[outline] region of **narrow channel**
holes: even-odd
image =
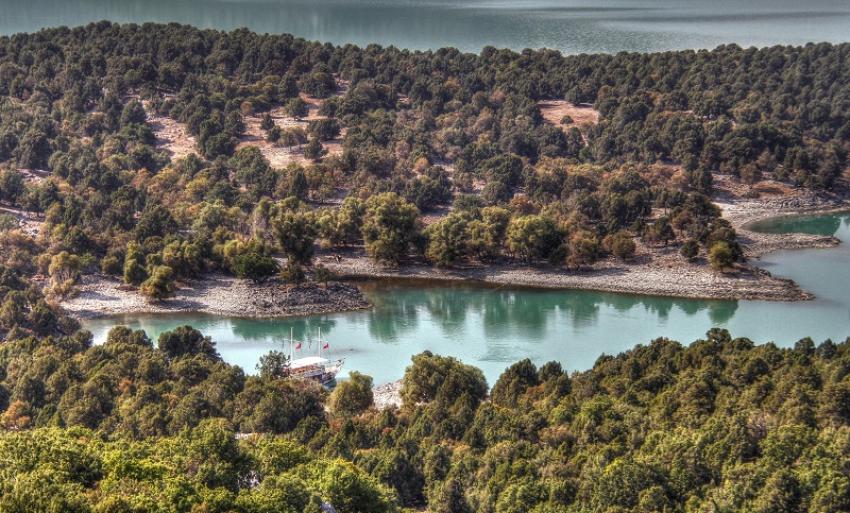
[[[769,232],[798,232],[834,235],[845,243],[835,248],[786,251],[769,254],[757,263],[777,276],[789,277],[817,296],[813,301],[795,302],[694,300],[566,290],[552,291],[496,289],[463,285],[439,286],[368,284],[363,288],[375,308],[367,311],[283,319],[246,319],[195,314],[128,315],[84,321],[98,343],[104,340],[109,329],[118,323],[145,330],[153,339],[162,332],[187,323],[212,337],[224,359],[252,373],[260,356],[273,349],[281,349],[292,328],[297,339],[315,339],[320,328],[333,356],[346,358],[343,377],[352,369],[368,374],[379,384],[400,378],[413,355],[425,350],[456,357],[483,370],[491,385],[506,366],[525,357],[539,363],[557,359],[569,370],[587,369],[601,354],[614,354],[661,336],[689,344],[713,327],[728,328],[734,336],[746,336],[759,343],[771,342],[788,347],[802,337],[811,336],[817,343],[829,337],[838,342],[850,334],[850,213],[777,219],[761,223],[752,229]],[[315,352],[316,342],[303,346],[303,353]]]

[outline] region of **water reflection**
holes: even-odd
[[[417,304],[411,300],[411,294],[399,294],[398,296],[378,294],[368,294],[374,307],[368,314],[368,324],[369,333],[373,339],[385,343],[395,343],[406,334],[416,329],[419,315]],[[389,323],[387,319],[393,319]]]
[[[467,313],[471,311],[480,312],[482,307],[477,297],[466,297],[459,291],[449,290],[444,294],[426,294],[424,304],[429,317],[438,321],[444,335],[450,337],[462,335],[467,318]]]
[[[380,283],[362,285],[374,306],[370,311],[287,319],[248,319],[189,314],[125,316],[88,322],[98,341],[103,340],[109,328],[116,324],[126,324],[136,329],[144,329],[155,339],[162,331],[189,324],[212,336],[223,356],[251,371],[260,355],[272,349],[283,349],[290,334],[305,342],[302,352],[316,351],[313,342],[320,328],[326,339],[332,341],[333,350],[349,358],[351,368],[369,371],[381,379],[400,375],[411,354],[427,349],[460,357],[499,372],[502,366],[527,356],[536,360],[562,359],[590,363],[602,352],[615,352],[659,334],[647,328],[666,325],[671,318],[681,325],[681,319],[703,318],[712,325],[722,325],[736,314],[737,302],[682,300],[580,291],[509,290],[502,288],[484,288],[461,285],[449,286]]]
[[[708,315],[714,325],[724,325],[733,317],[738,309],[738,301],[710,301],[708,307]]]
[[[320,330],[323,336],[332,332],[337,323],[335,319],[323,316],[296,318],[277,320],[269,319],[262,323],[252,319],[234,319],[231,324],[232,335],[240,340],[263,341],[272,339],[281,341],[290,339],[290,335],[298,340],[307,342],[318,338]]]
[[[690,317],[704,311],[714,325],[723,325],[733,317],[738,309],[738,301],[697,300],[577,291],[508,290],[454,285],[411,286],[382,284],[366,286],[366,292],[377,308],[369,315],[370,332],[381,342],[394,343],[407,333],[415,332],[422,316],[439,329],[444,337],[453,338],[463,336],[469,327],[468,318],[478,319],[488,341],[521,336],[529,340],[541,339],[553,325],[567,325],[579,330],[598,325],[601,311],[609,313],[613,311],[623,317],[637,309],[661,322],[667,320],[675,309]]]

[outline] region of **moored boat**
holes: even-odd
[[[317,343],[316,354],[299,358],[294,358],[294,354],[296,350],[300,351],[303,345],[301,342],[294,340],[291,332],[289,343],[289,372],[291,377],[311,380],[315,381],[328,388],[333,388],[336,384],[336,376],[340,371],[344,363],[344,359],[330,359],[323,356],[321,351],[330,349],[330,344],[322,339],[320,329]]]
[[[297,378],[308,379],[316,381],[326,387],[331,388],[336,384],[336,375],[340,371],[344,361],[343,359],[332,360],[319,356],[309,356],[290,361],[290,375]]]

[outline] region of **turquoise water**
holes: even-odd
[[[737,336],[747,336],[758,342],[772,341],[787,347],[803,337],[842,340],[850,334],[850,243],[836,248],[778,252],[769,255],[758,263],[777,275],[790,277],[818,296],[816,300],[803,302],[729,301],[688,300],[578,291],[511,290],[465,286],[402,285],[372,284],[365,289],[375,307],[368,311],[279,320],[240,319],[191,314],[169,315],[138,315],[88,321],[86,325],[99,343],[116,322],[146,330],[153,338],[165,330],[188,323],[212,337],[223,357],[252,373],[260,356],[272,349],[278,349],[293,327],[297,338],[316,335],[319,328],[331,344],[331,356],[346,357],[345,370],[358,370],[373,376],[377,384],[400,378],[412,355],[427,350],[456,357],[483,370],[491,385],[508,364],[527,357],[538,363],[558,359],[568,370],[587,369],[602,353],[613,354],[664,335],[688,344],[713,327],[725,327]],[[782,219],[758,227],[766,232],[779,230],[831,234],[850,242],[850,215],[833,215],[810,218]]]
[[[850,40],[850,3],[845,0],[711,0],[289,0],[3,0],[0,4],[0,34],[9,34],[62,25],[73,26],[104,19],[120,22],[177,22],[206,28],[227,29],[246,27],[258,32],[291,33],[314,40],[364,45],[375,43],[413,49],[428,49],[451,46],[476,53],[485,45],[517,49],[549,47],[569,53],[635,51],[659,51],[677,49],[712,48],[725,43],[760,46],[779,44],[802,44],[813,41],[841,42]]]

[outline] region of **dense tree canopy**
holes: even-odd
[[[781,511],[840,512],[848,510],[850,446],[850,343],[800,341],[792,348],[756,344],[717,329],[687,347],[663,338],[616,356],[601,356],[590,370],[567,374],[556,361],[539,366],[526,359],[508,367],[490,389],[480,371],[453,358],[424,353],[414,356],[401,384],[402,407],[377,410],[372,405],[371,378],[354,373],[329,396],[319,386],[288,378],[279,368],[286,360],[273,353],[263,360],[260,376],[246,376],[240,368],[221,362],[210,339],[187,326],[161,336],[157,350],[143,332],[117,326],[102,346],[92,346],[86,333],[38,338],[24,334],[0,347],[1,446],[6,463],[0,474],[0,505],[12,512],[28,503],[86,512],[88,505],[159,503],[187,512],[200,503],[214,511],[276,511],[317,501],[330,503],[339,511],[390,512],[400,507],[427,508],[432,511],[550,511],[577,512],[644,511]]]
[[[0,508],[4,511],[52,511],[75,512],[106,511],[235,511],[247,513],[282,511],[321,513],[323,505],[331,505],[340,513],[389,513],[397,510],[394,494],[375,479],[349,463],[314,455],[298,445],[284,439],[262,436],[239,441],[226,421],[210,420],[175,436],[144,441],[111,441],[85,429],[42,428],[25,432],[0,434],[0,447],[4,455],[4,465],[0,473]]]

